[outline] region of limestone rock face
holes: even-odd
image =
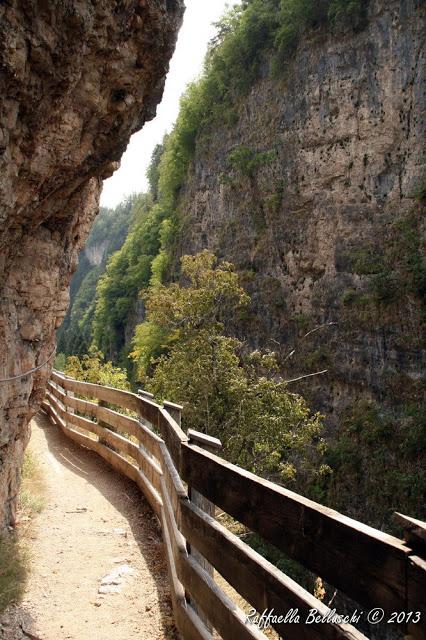
[[[283,373],[287,379],[327,369],[327,375],[309,378],[289,388],[305,395],[314,408],[323,411],[334,425],[349,405],[362,399],[387,404],[417,402],[421,396],[420,380],[425,363],[422,336],[422,272],[419,259],[425,248],[425,222],[421,202],[415,197],[425,173],[425,3],[412,0],[370,0],[366,27],[357,32],[313,34],[302,42],[296,54],[276,81],[264,74],[231,115],[235,124],[211,131],[206,130],[198,137],[195,158],[179,207],[183,229],[176,257],[206,248],[235,263],[252,297],[253,307],[240,336],[251,348],[266,347],[279,352],[284,362]],[[228,157],[239,148],[259,159],[257,169],[249,171]],[[325,326],[302,338],[321,324]]]
[[[77,257],[96,214],[102,181],[116,169],[131,134],[153,117],[162,93],[169,62],[183,14],[183,0],[67,0],[11,0],[0,7],[0,379],[11,378],[46,362],[54,351],[56,330],[67,311],[69,282],[77,262]],[[52,364],[51,360],[34,374],[0,383],[0,527],[13,523],[23,451],[28,437],[28,421],[40,405]]]

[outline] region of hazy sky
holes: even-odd
[[[147,187],[146,172],[155,145],[161,141],[165,131],[170,131],[178,113],[179,99],[187,84],[200,74],[208,43],[215,33],[212,23],[217,21],[223,13],[227,5],[239,4],[237,0],[185,0],[186,10],[183,25],[180,31],[175,53],[172,59],[162,102],[158,107],[156,118],[144,126],[142,130],[133,135],[126,151],[121,160],[121,166],[112,177],[105,181],[101,198],[101,205],[111,207],[117,205],[125,196],[134,192],[144,191]]]

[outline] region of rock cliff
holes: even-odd
[[[153,117],[162,93],[165,77],[183,12],[183,2],[179,0],[62,1],[56,0],[11,0],[0,7],[0,298],[0,528],[13,523],[22,457],[28,435],[27,423],[41,402],[52,363],[51,355],[55,345],[55,332],[66,312],[70,277],[76,266],[77,256],[98,210],[98,199],[102,182],[116,167],[132,133]],[[5,381],[42,364],[47,364],[33,374]]]
[[[424,354],[422,338],[422,301],[425,293],[424,238],[425,222],[418,194],[424,174],[425,110],[425,3],[412,0],[370,1],[364,28],[336,33],[317,32],[304,39],[293,58],[274,80],[266,70],[236,107],[232,125],[213,131],[205,129],[198,135],[195,156],[179,200],[179,235],[175,257],[207,248],[235,263],[253,297],[253,314],[245,318],[242,334],[251,347],[268,347],[280,353],[286,378],[328,369],[328,374],[308,379],[290,388],[306,396],[314,408],[325,412],[331,424],[339,422],[345,410],[362,400],[379,402],[382,407],[420,401]]]

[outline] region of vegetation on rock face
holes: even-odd
[[[122,248],[109,259],[105,274],[98,281],[96,306],[93,325],[94,342],[101,351],[109,357],[118,360],[125,345],[125,330],[128,319],[134,308],[140,289],[148,286],[151,278],[151,265],[160,248],[159,231],[163,212],[157,207],[153,207],[151,198],[147,196],[140,196],[135,214],[135,222],[130,231]]]
[[[217,24],[217,34],[211,43],[206,59],[204,72],[201,79],[191,85],[182,101],[179,118],[173,134],[176,149],[174,157],[180,157],[182,173],[186,172],[187,158],[194,153],[196,137],[204,126],[217,121],[223,126],[224,119],[231,125],[235,123],[236,115],[233,110],[237,99],[250,88],[258,77],[272,72],[276,75],[285,72],[286,64],[304,35],[314,32],[321,33],[325,28],[332,29],[349,26],[355,28],[361,25],[365,16],[367,0],[244,0],[241,4],[229,10]]]
[[[196,143],[205,127],[218,119],[233,124],[233,105],[260,73],[264,62],[278,56],[282,61],[304,34],[327,25],[331,27],[349,17],[362,16],[366,2],[359,0],[346,2],[340,0],[249,0],[228,11],[217,25],[217,36],[212,42],[206,60],[204,73],[198,81],[190,85],[181,100],[180,110],[174,129],[154,151],[148,174],[151,194],[138,203],[136,221],[121,250],[111,258],[97,288],[97,298],[93,326],[94,343],[107,356],[124,364],[127,354],[124,336],[130,319],[136,312],[139,291],[164,280],[178,229],[176,212],[179,193],[186,179],[189,164],[194,155]],[[242,146],[230,153],[229,166],[250,177],[259,166],[270,162],[273,152],[257,152]],[[291,30],[292,47],[288,45]]]
[[[92,327],[95,308],[95,298],[97,283],[105,269],[108,258],[121,247],[126,237],[137,202],[137,197],[130,197],[113,209],[101,209],[88,238],[85,249],[80,255],[78,268],[72,280],[70,292],[70,307],[64,322],[58,331],[58,353],[82,355],[88,351],[92,341]],[[91,262],[87,256],[92,254],[94,258]]]
[[[240,286],[238,277],[230,263],[220,262],[209,252],[205,251],[195,256],[183,256],[182,261],[182,276],[185,284],[175,283],[153,287],[145,297],[147,320],[136,329],[132,357],[138,364],[139,374],[147,388],[159,399],[167,399],[184,404],[183,416],[186,428],[203,429],[209,434],[220,438],[224,445],[224,453],[230,460],[257,473],[290,483],[295,480],[297,471],[304,478],[326,473],[330,470],[319,462],[323,454],[324,443],[320,436],[321,424],[319,415],[312,415],[302,398],[289,392],[284,381],[277,377],[277,363],[273,353],[256,351],[247,356],[242,355],[242,342],[224,334],[224,319],[249,303],[248,296]]]
[[[268,151],[258,153],[244,146],[240,146],[233,150],[228,156],[228,161],[231,166],[245,176],[252,177],[256,170],[260,167],[271,162],[274,157],[274,151]]]
[[[118,389],[129,390],[130,386],[125,371],[113,365],[111,361],[105,361],[102,353],[96,350],[93,346],[84,357],[72,356],[68,357],[65,365],[64,372],[67,375],[81,381],[113,387]]]
[[[342,296],[343,305],[349,306],[368,321],[369,316],[362,312],[364,308],[381,305],[386,306],[397,304],[413,295],[426,303],[426,262],[421,244],[421,212],[413,210],[410,214],[398,217],[393,222],[385,231],[380,243],[370,244],[365,244],[345,254],[346,264],[346,269],[364,277],[358,289],[349,289]]]
[[[392,528],[393,512],[403,509],[404,513],[414,514],[423,519],[426,515],[423,498],[426,491],[426,470],[422,462],[426,453],[426,416],[425,407],[415,403],[404,405],[398,415],[392,416],[381,411],[378,405],[372,402],[360,401],[348,407],[343,415],[338,433],[326,451],[325,458],[334,473],[324,478],[321,491],[321,482],[316,484],[317,498],[348,514],[363,513],[366,520],[378,527]],[[370,496],[370,500],[366,502],[366,496]]]

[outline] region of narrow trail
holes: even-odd
[[[67,439],[57,427],[53,426],[45,415],[41,414],[32,423],[31,452],[41,467],[46,486],[45,509],[34,519],[34,530],[31,534],[31,575],[23,601],[14,614],[15,620],[0,631],[1,640],[32,637],[43,640],[118,640],[146,639],[153,640],[174,639],[176,634],[173,622],[167,574],[159,528],[148,505],[133,484],[116,473],[94,453],[80,448]],[[25,622],[23,635],[17,635],[17,617]]]

